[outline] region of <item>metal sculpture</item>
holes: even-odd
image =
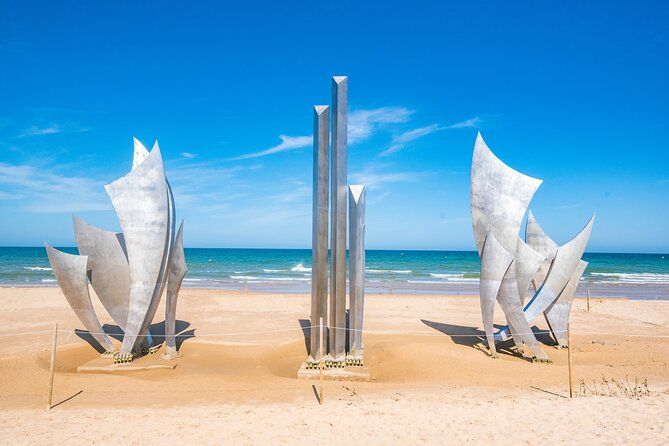
[[[514,170],[497,158],[488,147],[479,132],[476,139],[472,161],[470,201],[474,234],[481,261],[480,294],[483,324],[491,356],[496,357],[495,342],[512,338],[517,348],[522,351],[527,347],[533,359],[545,362],[549,360],[533,333],[530,325],[538,315],[557,303],[561,294],[574,274],[587,244],[594,217],[576,238],[562,247],[550,243],[534,228],[528,232],[525,241],[519,238],[521,224],[531,200],[542,181],[528,176]],[[509,324],[493,334],[494,302],[499,303]],[[567,301],[570,309],[571,301],[565,296],[565,302],[555,307],[556,326],[561,326]],[[531,282],[535,288],[535,294],[525,306],[525,299]]]
[[[328,221],[329,199],[328,189],[329,179],[329,106],[314,106],[313,151],[313,186],[312,209],[312,272],[311,295],[311,327],[310,346],[308,362],[312,364],[316,363],[323,353],[319,349],[325,342],[321,343],[319,326],[322,321],[327,322],[328,271],[327,267],[328,249]]]
[[[87,268],[89,272],[89,280],[97,296],[102,303],[106,310],[123,331],[125,332],[128,314],[130,287],[130,278],[127,257],[125,250],[125,244],[122,233],[116,233],[95,227],[76,216],[73,216],[74,231],[79,253],[88,257]]]
[[[160,148],[156,142],[150,152],[135,138],[132,168],[128,174],[105,186],[119,219],[122,233],[115,233],[91,226],[77,217],[73,217],[74,229],[80,254],[86,261],[84,268],[84,280],[86,274],[105,309],[124,332],[123,342],[119,353],[115,357],[116,363],[129,363],[138,354],[155,352],[159,346],[154,346],[149,327],[156,313],[165,285],[169,281],[166,313],[168,348],[167,360],[177,357],[174,339],[176,300],[186,269],[183,251],[181,226],[176,241],[174,235],[175,211],[173,195],[165,174]],[[71,304],[78,299],[70,286],[64,286],[59,279],[59,284]],[[100,327],[95,333],[104,333]]]
[[[364,306],[365,253],[365,217],[366,191],[363,185],[350,185],[349,190],[349,260],[350,264],[349,277],[349,299],[350,303],[349,318],[349,352],[347,356],[347,365],[361,365],[363,360],[363,348],[362,337]]]
[[[332,78],[332,94],[333,106],[330,151],[329,106],[318,106],[314,107],[312,237],[312,275],[309,354],[305,363],[305,369],[316,369],[322,357],[327,368],[342,368],[348,365],[363,366],[362,327],[363,323],[365,258],[364,247],[365,186],[347,186],[347,93],[348,79],[344,75]],[[347,197],[349,209],[349,241],[350,253],[349,276],[349,308],[347,321],[346,274]],[[328,323],[327,345],[320,351],[319,325],[321,318]],[[328,228],[330,234],[329,303],[328,298]],[[328,211],[330,215],[330,229],[328,225]]]
[[[88,260],[87,256],[69,254],[58,250],[47,244],[46,249],[48,258],[57,281],[70,306],[78,318],[96,341],[101,345],[104,350],[103,356],[113,356],[116,352],[114,346],[109,337],[103,330],[92,304],[89,293],[87,278],[87,266]]]
[[[330,247],[331,251],[330,286],[329,361],[339,364],[345,364],[346,348],[346,234],[347,166],[347,121],[348,101],[347,94],[348,78],[344,76],[337,76],[332,79],[333,122],[332,135],[332,156],[330,164],[331,170],[331,232]]]
[[[176,311],[178,295],[184,278],[187,271],[187,267],[183,245],[183,221],[179,227],[171,253],[170,257],[169,270],[167,281],[167,292],[165,318],[165,337],[166,351],[160,358],[170,360],[182,356],[177,350],[176,341]]]
[[[561,348],[567,347],[567,337],[566,335],[567,325],[575,292],[581,278],[589,263],[581,260],[557,299],[552,303],[548,307],[544,312],[547,322],[556,341]],[[529,210],[526,227],[526,241],[537,250],[542,252],[552,261],[555,257],[558,251],[559,246],[547,235],[538,223],[530,210]],[[533,280],[535,291],[543,284],[548,274],[550,263],[542,265]]]
[[[580,280],[589,263],[581,260],[578,266],[557,299],[544,311],[544,314],[552,334],[560,348],[568,347],[567,327],[574,296]]]

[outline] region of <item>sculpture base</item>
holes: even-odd
[[[371,380],[369,368],[365,366],[345,366],[347,367],[328,368],[324,368],[323,373],[323,379],[333,381],[369,381]],[[319,380],[320,369],[307,368],[307,364],[305,360],[302,364],[297,373],[297,378],[300,379]]]
[[[133,372],[146,370],[163,369],[173,370],[177,364],[175,363],[167,363],[153,356],[154,357],[144,357],[136,359],[130,363],[125,363],[117,364],[113,363],[112,358],[97,358],[77,367],[77,373],[116,373]]]

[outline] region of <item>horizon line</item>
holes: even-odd
[[[366,248],[365,251],[400,251],[423,252],[472,252],[477,253],[477,249],[444,249],[436,248],[432,249],[422,248]],[[232,250],[236,249],[243,250],[311,250],[311,247],[226,247],[214,246],[210,247],[194,246],[189,247],[184,247],[184,249],[225,249]],[[669,256],[669,252],[650,252],[628,251],[585,251],[585,254],[611,254],[664,255]],[[7,248],[44,248],[44,246],[38,245],[20,245],[0,245],[0,249]],[[79,248],[76,246],[60,246],[52,245],[57,248]],[[347,252],[350,250],[347,246]]]

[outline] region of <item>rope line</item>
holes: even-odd
[[[349,332],[357,332],[373,334],[394,334],[424,336],[445,336],[457,338],[466,338],[470,337],[479,338],[485,338],[485,333],[473,334],[451,333],[446,332],[436,333],[387,330],[354,329],[342,327],[332,327],[335,329],[343,330]],[[176,334],[174,338],[189,337],[216,337],[245,336],[258,334],[279,333],[296,331],[298,328],[289,328],[285,329],[263,330],[240,332],[212,333],[196,334]],[[635,333],[606,332],[590,331],[576,331],[572,330],[572,334],[583,334],[628,337],[669,338],[669,335],[655,335]],[[47,333],[53,333],[54,330],[39,330],[41,331],[3,333],[0,337],[5,337],[40,334]],[[567,334],[566,330],[539,330],[525,333],[515,333],[518,335],[557,334]],[[87,333],[91,335],[114,335],[114,333],[100,332],[92,332],[81,330],[83,333]],[[76,330],[58,329],[59,333],[67,333],[71,336]],[[302,329],[320,328],[320,325],[311,325],[302,327]],[[160,335],[152,334],[154,335],[144,334],[136,337],[161,337]],[[324,329],[330,328],[324,325]]]

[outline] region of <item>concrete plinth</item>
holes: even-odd
[[[365,366],[345,366],[347,367],[327,368],[323,369],[323,379],[331,381],[371,381],[371,378],[369,368]],[[315,369],[307,368],[307,364],[305,361],[298,370],[297,377],[298,379],[319,380],[320,369]]]
[[[149,357],[143,357],[135,360],[131,363],[125,364],[114,364],[112,358],[97,358],[77,367],[77,373],[118,373],[133,372],[147,370],[161,369],[174,370],[178,363],[171,363],[161,360],[154,356]]]

